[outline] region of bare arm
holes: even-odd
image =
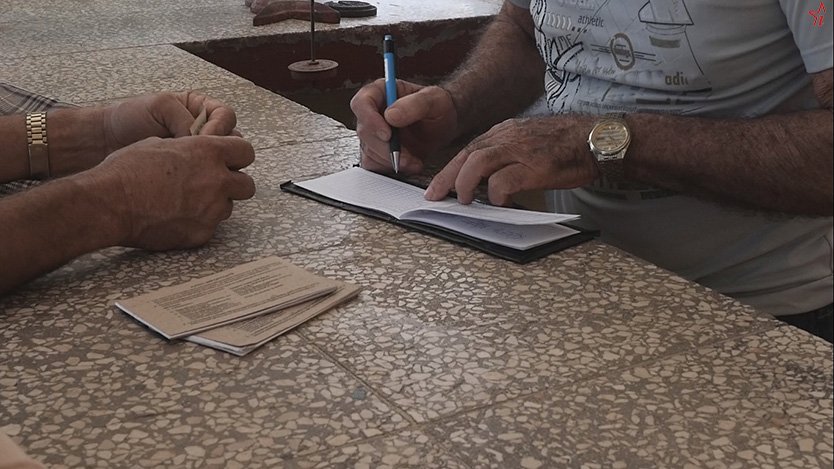
[[[505,119],[517,115],[544,93],[543,79],[545,67],[535,44],[533,20],[529,11],[506,1],[494,21],[490,24],[475,48],[464,64],[440,86],[450,92],[457,111],[459,132],[464,135],[484,130]]]
[[[210,240],[218,224],[232,215],[233,201],[251,198],[255,193],[254,181],[240,170],[254,161],[254,150],[250,144],[238,136],[200,136],[171,139],[148,138],[113,153],[99,165],[81,173],[52,181],[27,191],[0,200],[0,295],[9,290],[82,254],[115,245],[153,250],[179,249],[199,246]]]
[[[40,274],[50,271],[78,256],[105,247],[115,245],[120,238],[119,230],[123,231],[114,212],[107,209],[111,204],[106,200],[113,195],[97,191],[89,178],[72,176],[54,181],[27,191],[0,200],[0,219],[2,223],[0,230],[0,266],[0,295]]]
[[[832,163],[834,159],[832,137],[832,71],[828,70],[814,75],[813,82],[821,109],[749,119],[715,119],[639,113],[627,116],[633,135],[633,142],[625,159],[625,174],[635,180],[721,202],[767,210],[807,215],[832,216]],[[591,115],[566,114],[528,119],[511,119],[495,126],[474,140],[435,176],[426,193],[429,200],[439,200],[454,189],[464,204],[474,199],[474,191],[481,179],[488,179],[490,201],[497,204],[508,204],[512,195],[526,190],[563,189],[587,185],[599,175],[586,141],[595,120]]]
[[[47,114],[47,129],[51,177],[59,177],[69,175],[94,167],[112,152],[148,137],[182,137],[190,134],[190,125],[203,107],[208,111],[208,120],[201,130],[201,134],[229,135],[235,133],[236,117],[233,111],[218,100],[193,92],[162,93],[133,98],[110,106],[51,110]],[[29,178],[29,168],[25,121],[25,115],[0,116],[0,183]]]
[[[49,111],[47,115],[47,127],[49,142],[49,151],[50,167],[52,176],[63,176],[84,170],[96,165],[106,156],[104,145],[101,108],[83,108],[81,109],[60,109]],[[4,146],[0,151],[0,183],[29,178],[29,168],[25,121],[25,116],[21,114],[0,117],[0,140]]]
[[[231,215],[234,200],[249,199],[255,192],[253,179],[239,171],[254,160],[254,151],[249,143],[235,135],[236,116],[233,111],[218,101],[193,93],[151,95],[131,99],[112,107],[49,111],[47,128],[52,166],[61,174],[76,173],[11,196],[0,198],[0,295],[37,276],[53,269],[82,254],[113,245],[159,250],[195,247],[206,242],[212,237],[217,224]],[[0,121],[0,179],[13,180],[28,176],[27,150],[23,116],[13,116]],[[194,117],[204,105],[210,115],[199,136],[188,136]],[[175,136],[183,138],[163,138],[159,136]]]
[[[633,131],[634,139],[626,160],[626,174],[638,180],[682,192],[742,205],[784,212],[831,217],[833,208],[832,171],[834,156],[832,81],[832,69],[812,75],[813,84],[821,109],[787,114],[771,115],[754,119],[714,119],[645,114],[630,115],[627,119]]]
[[[509,117],[516,115],[544,93],[544,64],[538,53],[533,35],[533,21],[529,11],[506,1],[495,20],[490,24],[472,53],[461,67],[440,86],[424,86],[403,81],[398,82],[398,101],[386,108],[384,81],[380,79],[361,88],[351,101],[351,108],[357,118],[357,134],[360,138],[361,164],[366,169],[381,172],[391,172],[389,140],[391,136],[391,128],[398,128],[402,149],[399,169],[407,175],[422,172],[424,162],[438,156],[437,150],[463,137],[470,137]]]
[[[0,266],[0,295],[12,288],[40,274],[51,270],[84,253],[115,244],[116,226],[113,213],[107,210],[106,194],[96,194],[86,178],[69,177],[48,183],[23,193],[0,199]],[[99,164],[105,155],[102,127],[102,111],[99,107],[78,109],[61,109],[49,111],[47,121],[51,172],[54,177],[78,172]],[[3,146],[0,161],[0,183],[30,178],[25,121],[25,115],[0,116],[0,140]]]

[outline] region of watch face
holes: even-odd
[[[592,145],[598,150],[603,153],[616,153],[624,149],[629,142],[630,138],[629,132],[626,126],[618,120],[604,120],[597,124],[592,131],[589,140]]]

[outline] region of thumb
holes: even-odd
[[[176,137],[181,137],[190,136],[191,132],[190,128],[196,118],[178,99],[167,99],[159,103],[159,105],[154,111],[154,117],[167,129],[171,136]]]

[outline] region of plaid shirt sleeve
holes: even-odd
[[[9,84],[0,82],[0,116],[45,111],[58,108],[76,107],[73,105],[27,91]],[[38,184],[38,181],[17,181],[6,184],[0,184],[0,197],[23,190]]]
[[[24,113],[45,111],[56,108],[73,107],[75,105],[61,102],[55,99],[36,94],[8,84],[0,82],[0,115],[8,115]]]

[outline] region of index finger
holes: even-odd
[[[201,135],[218,135],[222,136],[231,135],[237,124],[236,114],[232,108],[226,105],[219,100],[197,93],[191,92],[185,92],[179,96],[189,112],[195,117],[199,116],[202,109],[206,109],[206,121],[199,133]]]
[[[207,105],[207,120],[199,135],[210,135],[227,136],[232,135],[237,123],[235,112],[230,108],[226,106],[221,106],[210,109]]]
[[[362,126],[379,136],[380,129],[386,133],[390,132],[388,123],[385,121],[381,111],[385,106],[384,79],[378,79],[372,83],[361,88],[353,97],[350,102],[350,107],[357,120],[357,127]],[[382,140],[387,140],[388,136]]]
[[[426,119],[437,118],[439,113],[443,108],[443,100],[447,98],[446,92],[440,88],[435,86],[422,88],[414,92],[402,95],[394,104],[385,111],[385,118],[392,125],[398,127],[406,127],[422,120]]]
[[[213,151],[218,152],[225,164],[230,170],[237,171],[251,164],[255,158],[255,154],[254,149],[250,143],[242,138],[230,136],[200,136],[196,138],[204,139],[204,141],[213,146]]]
[[[443,169],[434,176],[425,193],[425,199],[432,201],[436,201],[441,200],[447,196],[455,186],[455,182],[461,169],[467,160],[469,153],[464,150],[455,156]]]

